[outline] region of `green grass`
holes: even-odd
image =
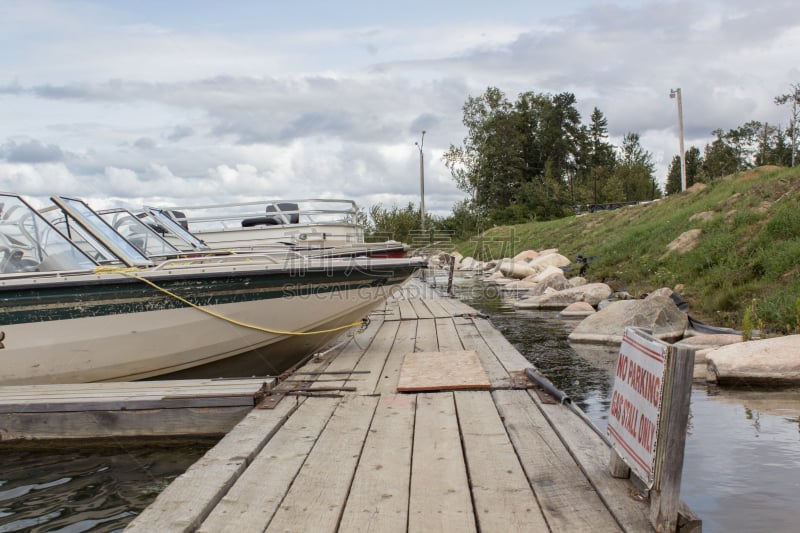
[[[782,333],[800,331],[800,169],[765,167],[734,175],[711,184],[701,190],[690,190],[653,203],[557,220],[493,228],[456,247],[463,255],[485,260],[511,256],[525,249],[558,248],[560,253],[572,259],[579,254],[595,258],[590,262],[588,276],[596,281],[605,281],[615,288],[627,290],[636,296],[664,286],[672,288],[681,285],[680,295],[689,302],[691,315],[718,325],[741,328],[746,308],[751,307],[750,318],[769,332]],[[666,251],[668,244],[690,228],[703,230],[698,245],[684,254]]]

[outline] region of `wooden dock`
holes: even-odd
[[[253,378],[249,379],[205,379],[187,380],[8,386],[0,387],[0,443],[56,439],[94,439],[128,437],[146,438],[155,437],[224,435],[229,431],[262,400],[267,392],[276,382],[276,378]]]
[[[264,531],[399,531],[499,531],[652,531],[648,506],[628,480],[609,476],[609,447],[582,419],[563,405],[551,402],[530,388],[523,371],[531,364],[484,318],[466,304],[440,295],[416,282],[374,314],[368,327],[334,350],[309,362],[260,406],[252,410],[218,444],[174,482],[127,527],[129,531],[259,532]],[[447,386],[458,381],[460,365],[440,366],[440,384],[430,391],[397,393],[406,353],[470,352],[481,362],[489,387]],[[683,530],[698,530],[698,522]]]

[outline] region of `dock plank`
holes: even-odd
[[[308,457],[270,523],[265,531],[297,531],[332,532],[336,531],[340,514],[344,506],[366,435],[378,402],[375,396],[350,395],[341,401]]]
[[[416,398],[412,395],[396,395],[391,394],[381,396],[355,475],[339,528],[339,532],[405,533],[407,529],[411,463]]]
[[[464,349],[452,318],[448,318],[444,319],[440,318],[435,320],[439,350],[444,351],[449,351],[462,350]]]
[[[287,421],[281,429],[265,446],[218,504],[199,528],[197,533],[215,533],[221,531],[235,531],[239,533],[261,533],[272,518],[284,496],[339,402],[338,398],[312,398],[307,399]]]
[[[509,373],[497,358],[492,350],[475,326],[473,319],[465,318],[454,318],[453,321],[460,339],[465,349],[472,350],[476,352],[488,376],[493,388],[508,388],[512,383]]]
[[[608,465],[610,449],[601,438],[577,415],[561,404],[543,404],[536,394],[528,393],[540,408],[569,449],[572,455],[579,464],[606,505],[625,531],[635,532],[654,531],[649,518],[649,504],[645,501],[628,497],[631,485],[628,479],[614,478],[608,474]]]
[[[402,323],[398,321],[392,321],[388,322],[384,322],[369,347],[369,357],[362,357],[356,366],[355,371],[361,373],[366,372],[363,376],[362,380],[357,383],[358,392],[364,394],[371,394],[375,390],[382,375],[386,361],[392,350],[399,329]]]
[[[247,465],[304,400],[300,398],[295,401],[281,401],[275,409],[269,410],[254,409],[226,436],[183,474],[177,478],[159,495],[157,499],[140,514],[127,526],[126,531],[149,533],[156,531],[188,531],[198,527],[245,469]]]
[[[455,393],[456,403],[477,520],[481,531],[547,531],[548,527],[541,510],[489,392],[461,391]]]
[[[431,319],[421,319],[417,321],[417,328],[414,349],[414,351],[421,352],[430,352],[439,350],[438,340],[436,330],[435,320]]]
[[[493,392],[495,402],[548,523],[552,531],[568,531],[572,532],[621,531],[613,517],[538,408],[525,390],[498,390]]]
[[[417,401],[409,509],[408,532],[473,532],[477,530],[463,455],[452,392],[418,394]]]
[[[417,315],[417,318],[424,319],[430,319],[435,317],[430,310],[424,303],[422,299],[418,298],[414,298],[409,300],[413,308]]]
[[[429,310],[434,318],[449,318],[453,315],[443,307],[440,302],[441,298],[428,298],[421,300],[426,306]]]
[[[374,390],[375,394],[387,394],[396,392],[396,387],[398,382],[401,365],[405,354],[414,350],[417,332],[417,321],[402,321],[399,326],[393,344],[384,364],[383,369],[380,375],[380,379],[377,383]]]
[[[401,320],[413,320],[418,318],[416,312],[411,303],[408,299],[403,299],[398,301],[398,308],[399,306]]]

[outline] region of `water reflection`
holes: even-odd
[[[681,497],[703,520],[703,531],[796,531],[800,506],[800,390],[733,390],[696,382],[692,392],[689,433],[687,437]],[[528,360],[571,397],[601,429],[605,428],[613,384],[613,371],[617,353],[615,348],[568,344],[567,337],[575,322],[561,320],[556,312],[516,311],[512,307],[514,296],[494,288],[484,291],[481,282],[463,281],[455,285],[457,296],[490,316],[490,320]]]
[[[176,441],[164,446],[145,446],[126,443],[113,446],[54,450],[5,448],[0,451],[0,533],[22,531],[45,532],[120,531],[166,487],[170,481],[182,473],[215,442],[214,441]]]

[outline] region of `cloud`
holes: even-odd
[[[58,162],[64,160],[64,154],[58,146],[51,144],[46,145],[40,141],[31,139],[19,143],[15,141],[11,140],[0,146],[0,156],[10,163],[41,163]]]

